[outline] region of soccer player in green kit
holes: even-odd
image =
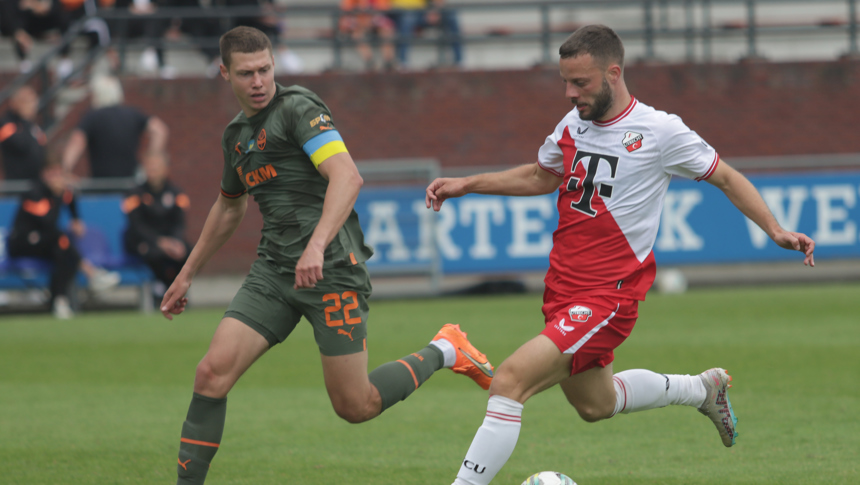
[[[233,234],[246,213],[248,194],[253,195],[263,216],[262,240],[258,248],[258,257],[215,332],[208,351],[197,367],[192,400],[182,429],[177,469],[179,484],[203,484],[211,461],[220,445],[226,413],[226,396],[242,374],[268,349],[286,339],[303,315],[311,323],[320,353],[325,385],[336,414],[352,424],[372,419],[413,392],[437,370],[446,367],[470,377],[487,390],[494,370],[485,356],[471,345],[458,325],[446,324],[426,347],[367,373],[366,325],[371,287],[365,262],[373,253],[364,240],[353,205],[363,182],[324,102],[312,92],[299,86],[283,87],[274,82],[274,63],[270,41],[260,30],[239,26],[221,36],[221,76],[230,84],[242,110],[224,130],[222,141],[224,164],[220,195],[210,211],[197,244],[161,303],[161,311],[168,320],[184,311],[193,276]]]

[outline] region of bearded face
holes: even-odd
[[[612,90],[605,77],[603,77],[600,91],[593,97],[593,101],[584,103],[582,98],[577,101],[572,100],[579,110],[581,120],[599,120],[604,117],[610,108],[614,98]],[[580,109],[580,102],[587,109]]]

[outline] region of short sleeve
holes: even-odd
[[[562,121],[551,135],[547,137],[544,143],[539,150],[538,155],[538,163],[541,168],[560,177],[564,175],[564,167],[563,152],[558,143],[563,133],[566,123]]]
[[[138,132],[142,134],[145,131],[149,121],[150,116],[144,113],[140,110],[133,107],[128,107],[132,110]]]
[[[92,121],[92,117],[93,111],[91,110],[85,113],[82,117],[77,126],[77,128],[84,132],[85,134],[89,134],[91,129]]]
[[[237,198],[243,195],[247,191],[241,180],[239,175],[230,162],[230,155],[226,147],[224,147],[222,142],[222,148],[224,160],[224,164],[221,183],[221,195],[228,198]]]
[[[297,96],[292,106],[293,128],[292,138],[302,147],[316,168],[323,162],[334,154],[347,152],[344,142],[334,125],[330,111],[322,102],[306,96]]]
[[[708,144],[695,132],[691,130],[676,115],[668,115],[666,123],[658,124],[657,133],[660,140],[662,155],[661,160],[666,173],[700,181],[709,178],[717,167],[719,157],[715,149]]]

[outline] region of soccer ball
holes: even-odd
[[[560,473],[552,471],[542,471],[531,476],[522,483],[522,485],[577,485],[570,477]]]

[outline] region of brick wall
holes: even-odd
[[[278,80],[285,84],[299,83],[319,94],[327,103],[353,157],[357,160],[404,157],[435,157],[446,167],[529,163],[535,160],[537,149],[571,105],[563,96],[563,88],[556,70],[527,71],[451,72],[384,75],[367,74],[306,76]],[[860,62],[831,63],[629,66],[625,73],[631,93],[645,103],[681,116],[685,122],[718,149],[723,157],[792,154],[860,153],[857,114],[860,110]],[[222,166],[220,139],[223,128],[239,110],[228,84],[220,80],[180,79],[171,81],[131,79],[124,81],[127,101],[163,118],[171,128],[169,147],[173,160],[173,177],[193,198],[188,237],[196,239],[210,206],[217,196]],[[239,231],[207,268],[207,272],[246,272],[259,239],[260,215],[253,206]]]

